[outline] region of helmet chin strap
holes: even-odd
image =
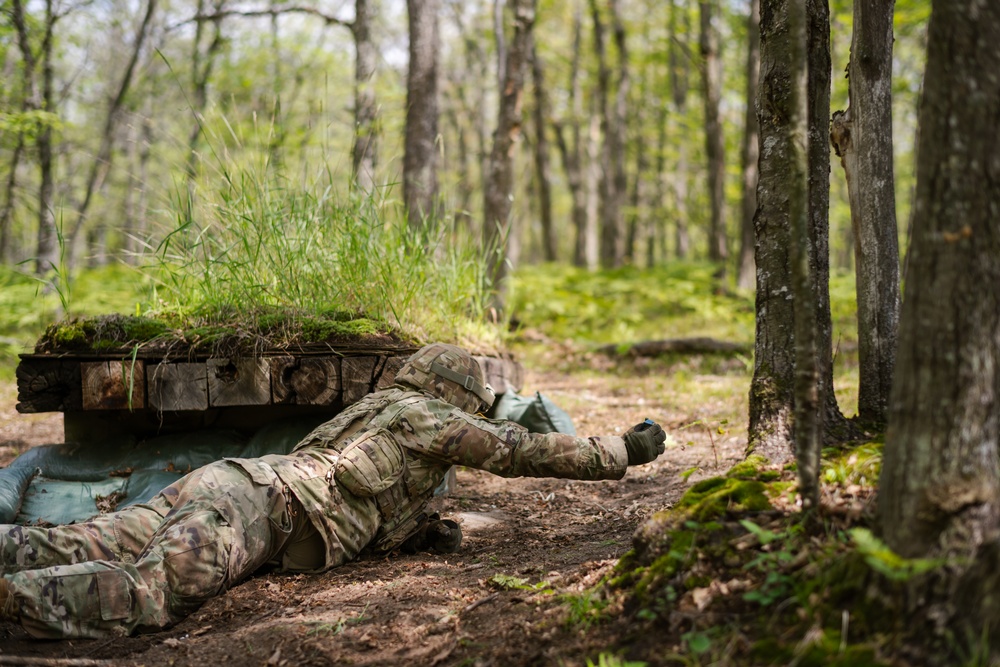
[[[495,399],[495,394],[491,389],[479,383],[476,379],[469,375],[459,373],[435,361],[430,365],[430,370],[436,374],[444,378],[455,382],[467,390],[473,393],[490,407]]]

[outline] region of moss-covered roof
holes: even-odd
[[[316,313],[272,310],[251,315],[201,314],[183,315],[175,313],[153,316],[136,316],[116,314],[66,320],[49,326],[35,345],[35,354],[103,356],[126,355],[142,358],[163,357],[253,356],[275,352],[354,351],[359,350],[404,352],[419,347],[419,342],[405,338],[387,324],[357,314],[340,311],[327,311]]]

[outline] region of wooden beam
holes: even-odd
[[[375,356],[360,356],[358,357],[344,357],[341,361],[341,369],[343,393],[342,400],[344,407],[356,402],[372,391],[375,379],[374,374],[378,360]]]
[[[270,358],[271,388],[274,403],[306,405],[331,405],[338,400],[341,390],[341,359],[337,357],[303,357],[282,356]]]
[[[18,391],[18,403],[15,409],[21,413],[55,412],[82,409],[80,365],[78,361],[55,358],[37,358],[27,359],[22,357],[16,371]]]
[[[206,363],[207,369],[209,407],[217,407],[243,405],[267,405],[271,403],[271,385],[270,366],[267,359],[261,357],[236,359],[220,358],[209,359]]]
[[[139,360],[106,360],[95,362],[84,362],[80,363],[82,401],[83,410],[132,410],[145,408],[146,391],[144,362]]]
[[[161,363],[154,366],[148,378],[148,394],[150,406],[159,411],[204,410],[208,409],[208,381],[205,363]]]

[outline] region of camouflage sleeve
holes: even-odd
[[[514,422],[499,420],[490,420],[467,414],[442,401],[430,400],[406,406],[393,417],[390,427],[405,446],[450,463],[480,469],[505,477],[551,477],[586,480],[620,479],[627,469],[627,454],[623,440],[615,435],[584,438],[560,434],[533,434]]]

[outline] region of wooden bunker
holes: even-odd
[[[390,386],[406,358],[417,349],[414,345],[386,339],[359,343],[326,343],[263,351],[252,356],[227,356],[189,351],[180,354],[138,347],[110,352],[78,351],[47,351],[21,355],[16,373],[18,390],[17,410],[22,413],[63,412],[66,443],[97,444],[110,436],[130,434],[140,438],[158,434],[192,431],[208,427],[252,431],[276,419],[325,414],[332,416],[369,393]],[[508,355],[476,357],[497,394],[521,390],[523,373],[520,365]]]

